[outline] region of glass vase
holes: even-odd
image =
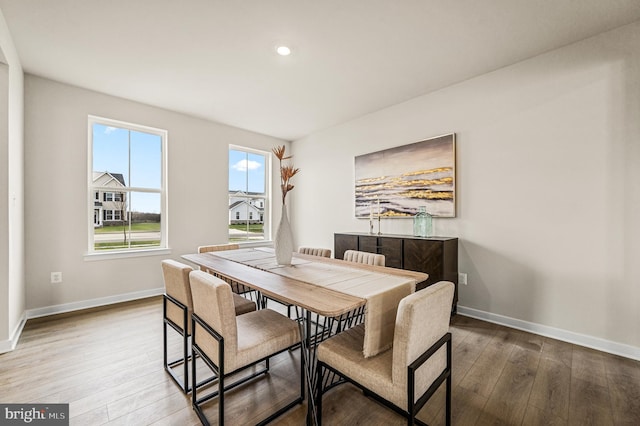
[[[414,217],[414,224],[413,230],[414,236],[424,237],[428,237],[432,235],[432,217],[426,210],[426,206],[420,206],[418,209],[418,213]]]

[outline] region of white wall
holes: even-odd
[[[268,151],[274,146],[285,142],[277,139],[152,107],[33,76],[27,75],[25,81],[26,216],[27,294],[27,308],[42,313],[48,312],[46,308],[59,305],[70,307],[82,306],[82,302],[148,291],[163,287],[159,260],[169,257],[179,259],[182,254],[195,252],[198,245],[227,242],[228,236],[228,145],[233,144]],[[168,150],[169,242],[172,252],[170,256],[155,256],[113,260],[85,261],[83,256],[87,251],[87,118],[89,114],[168,130]],[[63,284],[50,284],[51,271],[62,271]]]
[[[17,342],[17,338],[24,323],[25,291],[24,246],[24,231],[23,208],[24,204],[23,155],[23,72],[17,53],[3,15],[0,10],[0,76],[0,287],[0,353],[11,349]]]
[[[8,304],[9,284],[9,251],[8,236],[9,232],[8,213],[9,200],[8,191],[8,92],[8,83],[9,67],[4,63],[0,61],[0,168],[3,170],[0,173],[0,300],[2,300],[0,320],[0,341],[8,341],[9,337],[9,308]]]
[[[354,156],[453,132],[457,133],[457,218],[435,220],[436,234],[459,237],[459,270],[468,273],[468,286],[461,286],[459,305],[485,312],[615,343],[640,358],[640,274],[634,269],[640,256],[640,45],[640,22],[583,41],[331,128],[292,143],[296,166],[302,169],[296,180],[295,201],[292,212],[296,244],[333,247],[333,233],[343,231],[368,232],[368,221],[354,219]],[[394,219],[382,221],[382,232],[412,234],[411,221]]]

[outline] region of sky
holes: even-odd
[[[265,155],[230,149],[229,152],[229,191],[237,191],[265,193],[265,163],[266,159]]]
[[[160,189],[162,182],[162,138],[158,135],[108,126],[96,123],[93,126],[93,171],[100,172],[121,173],[124,177],[126,186]],[[160,213],[161,198],[159,193],[153,193],[133,192],[130,198],[132,211],[156,213]]]

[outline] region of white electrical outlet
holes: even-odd
[[[51,272],[51,283],[53,284],[62,283],[62,272]]]
[[[458,276],[459,274],[458,281],[459,279],[459,284],[463,285],[467,285],[467,274],[465,273],[459,273]]]

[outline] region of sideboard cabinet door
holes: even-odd
[[[385,266],[394,268],[405,269],[410,269],[403,267],[403,243],[403,239],[399,238],[379,237],[378,242],[377,253],[385,256]]]
[[[406,269],[416,271],[428,272],[429,276],[425,286],[433,284],[443,279],[443,246],[441,241],[420,240],[408,239],[405,242],[404,265]]]
[[[358,250],[358,235],[346,234],[334,234],[334,257],[337,259],[344,259],[344,252],[347,250]]]
[[[371,253],[378,253],[378,236],[358,236],[358,244],[354,250],[356,250]]]

